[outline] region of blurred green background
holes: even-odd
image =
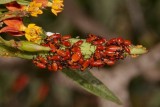
[[[142,44],[151,50],[159,44],[160,38],[160,0],[65,0],[65,4],[64,11],[58,15],[58,17],[52,14],[49,9],[45,9],[43,15],[41,15],[37,18],[30,18],[30,21],[37,23],[37,25],[41,26],[47,31],[64,34],[70,34],[74,37],[80,36],[81,38],[85,38],[89,33],[96,34],[108,38],[116,37],[120,36],[124,38],[129,39],[135,44]],[[102,103],[101,99],[85,91],[64,76],[59,72],[53,73],[46,70],[42,70],[34,66],[31,61],[28,61],[16,58],[8,58],[0,57],[0,107],[110,107]],[[152,82],[147,79],[148,78],[140,74],[132,79],[131,78],[127,87],[127,91],[129,94],[128,102],[130,107],[160,107],[160,79],[156,81]],[[157,60],[158,75],[160,75],[160,59],[157,54],[157,59],[151,57],[149,61]],[[121,66],[118,64],[110,68],[108,66],[104,69],[113,69],[118,66]],[[120,106],[114,104],[114,107],[127,107],[125,104]],[[150,73],[154,69],[150,68]],[[126,73],[130,73],[127,70]],[[115,72],[119,72],[118,70]]]

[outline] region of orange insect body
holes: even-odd
[[[80,51],[75,53],[74,53],[71,58],[71,62],[76,62],[81,58],[82,54]]]
[[[78,46],[74,47],[70,50],[73,52],[79,52],[81,50],[80,47],[76,47]]]
[[[116,55],[117,54],[113,51],[105,50],[104,54],[107,56],[108,56],[112,57]]]
[[[53,55],[55,56],[50,56],[50,58],[48,59],[52,60],[57,61],[55,60],[60,60],[62,58],[58,55]]]
[[[84,59],[85,58],[81,57],[78,62],[81,66],[82,65],[84,61]]]
[[[129,46],[131,45],[131,42],[128,40],[124,40],[124,45]]]
[[[98,52],[97,49],[95,53],[95,58],[98,59],[102,58],[101,57],[101,54],[99,50]]]
[[[95,35],[89,34],[89,38],[86,39],[86,42],[91,42],[97,39],[98,37]]]
[[[53,34],[53,35],[48,37],[47,40],[49,41],[56,38],[57,39],[61,38],[61,35],[59,34],[55,34],[57,33]]]
[[[70,55],[71,57],[70,52],[69,50],[66,50],[66,56],[62,58],[62,60],[66,60],[70,59]]]
[[[130,54],[130,50],[129,47],[124,47],[125,51]]]
[[[102,50],[106,49],[106,47],[102,45],[98,45],[96,49],[97,50]]]
[[[42,63],[38,62],[34,63],[36,64],[36,66],[43,69],[46,68],[46,65]]]
[[[107,59],[103,59],[106,64],[110,66],[115,64],[115,61],[114,61]]]
[[[79,47],[83,42],[84,41],[80,40],[78,41],[72,45],[74,46],[72,47]]]
[[[120,38],[114,38],[109,40],[107,44],[109,45],[114,44],[118,44],[119,45],[123,44],[124,40],[123,39],[119,37]]]
[[[100,39],[95,41],[92,43],[95,45],[101,45],[107,41],[104,39]]]
[[[66,52],[62,50],[58,49],[57,52],[57,54],[63,57],[67,56],[66,55]]]
[[[79,70],[83,71],[88,68],[97,67],[101,67],[105,65],[114,65],[116,61],[120,59],[124,59],[125,55],[123,54],[126,53],[130,54],[130,50],[129,47],[131,44],[132,43],[128,40],[124,40],[123,38],[114,38],[107,41],[106,39],[95,35],[91,34],[86,38],[86,42],[87,42],[96,47],[96,49],[94,53],[90,56],[90,58],[85,59],[85,56],[82,54],[81,49],[81,48],[85,48],[80,46],[85,42],[83,40],[79,40],[76,42],[72,44],[71,44],[69,40],[72,37],[69,35],[62,36],[59,34],[53,34],[53,35],[48,37],[44,39],[44,43],[42,43],[43,46],[50,47],[51,49],[50,53],[48,55],[41,57],[43,56],[37,56],[37,57],[33,59],[33,63],[40,68],[48,68],[48,70],[52,71],[56,71],[61,70],[64,68],[76,69]],[[65,50],[64,48],[65,45]],[[63,47],[63,51],[62,49]]]
[[[78,65],[71,65],[70,68],[73,69],[79,69],[81,67]]]
[[[69,47],[71,46],[71,43],[68,41],[63,41],[61,42],[64,46]]]
[[[103,61],[99,60],[95,61],[92,61],[91,64],[90,62],[91,66],[95,67],[99,67],[104,65]]]
[[[72,37],[70,35],[66,35],[61,37],[61,41],[70,39]]]
[[[58,66],[57,63],[53,62],[52,65],[52,67],[53,71],[57,71],[58,70]]]
[[[56,52],[56,48],[54,44],[50,43],[49,42],[50,49],[51,47],[51,52]]]
[[[47,64],[47,60],[41,56],[38,56],[37,59],[38,60],[42,63],[45,64]]]
[[[116,51],[121,51],[122,49],[122,47],[120,46],[111,45],[107,47],[106,50],[109,51],[115,52]]]
[[[83,64],[82,65],[81,71],[82,70],[83,71],[89,66],[90,62],[90,60],[85,60]]]

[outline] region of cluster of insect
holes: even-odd
[[[124,54],[130,54],[130,50],[129,47],[131,44],[132,43],[128,40],[124,40],[123,38],[115,38],[108,40],[104,38],[91,34],[89,34],[85,41],[80,39],[74,43],[72,43],[68,40],[71,39],[71,36],[69,35],[62,36],[61,34],[54,34],[44,39],[44,43],[42,43],[43,46],[50,47],[51,49],[50,53],[48,55],[44,56],[37,56],[37,57],[33,59],[33,63],[40,68],[46,68],[51,71],[57,71],[66,68],[74,69],[83,71],[88,68],[97,67],[101,67],[105,65],[114,65],[116,61],[120,59],[124,59],[126,55]],[[95,52],[89,57],[91,58],[85,58],[82,52],[81,51],[81,45],[84,43],[82,42],[86,42],[91,44],[91,45],[96,47]],[[65,49],[60,48],[64,45]]]

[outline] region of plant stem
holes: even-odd
[[[6,12],[2,14],[0,14],[0,22],[6,19],[18,17],[21,17],[28,16],[28,13],[25,11],[9,11],[7,12]]]
[[[50,51],[50,48],[49,47],[45,47],[38,44],[32,43],[34,42],[24,41],[16,41],[12,40],[8,41],[4,40],[1,36],[0,39],[0,43],[1,43],[6,46],[14,48],[22,51],[33,52],[48,51]]]
[[[38,44],[33,43],[28,41],[16,41],[12,40],[8,41],[4,40],[1,36],[0,39],[0,56],[5,56],[18,57],[26,59],[32,59],[34,56],[39,55],[43,55],[48,54],[51,49],[49,47],[45,47]],[[85,59],[90,58],[91,55],[94,54],[95,50],[96,50],[96,46],[91,44],[91,43],[86,42],[85,39],[81,39],[82,40],[84,41],[82,45],[80,46],[82,54],[83,54]],[[145,47],[141,46],[142,45],[138,45],[136,46],[132,45],[128,48],[130,49],[130,54],[131,56],[135,56],[147,53],[148,52]],[[79,40],[80,40],[80,39],[72,38],[68,40],[70,41],[72,45]],[[65,49],[67,47],[63,46],[62,45],[61,49]],[[124,54],[126,54],[125,52]],[[129,55],[128,53],[127,55]]]

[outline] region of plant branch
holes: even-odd
[[[25,11],[9,11],[7,12],[6,12],[2,14],[0,14],[0,22],[6,19],[18,17],[21,17],[28,16],[28,13]]]
[[[42,46],[38,44],[32,43],[34,42],[24,41],[19,41],[9,40],[11,41],[4,40],[1,36],[0,39],[0,43],[1,43],[6,46],[17,49],[22,51],[33,52],[48,51],[50,51],[50,48],[48,47]]]

